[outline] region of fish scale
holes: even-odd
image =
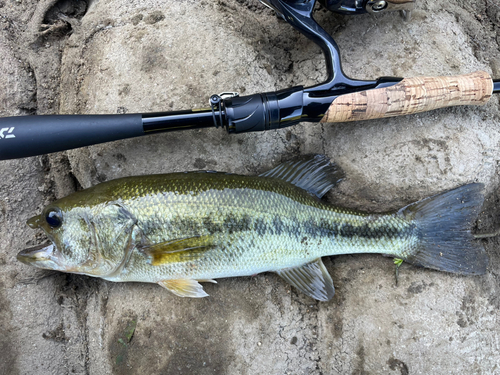
[[[347,210],[324,204],[302,190],[296,189],[294,199],[288,198],[292,193],[273,192],[273,180],[246,185],[247,178],[223,175],[223,179],[228,179],[227,188],[199,191],[199,184],[187,181],[179,185],[174,181],[170,189],[167,184],[163,188],[170,191],[159,194],[140,187],[136,190],[141,192],[142,198],[123,199],[123,203],[139,220],[137,225],[145,230],[150,241],[156,243],[193,236],[214,235],[210,227],[225,222],[227,218],[232,218],[234,224],[250,218],[250,222],[243,234],[240,230],[236,236],[227,236],[233,231],[230,225],[220,225],[220,232],[214,234],[217,248],[209,251],[200,260],[168,264],[152,268],[143,254],[137,251],[128,267],[134,271],[127,274],[127,279],[118,281],[151,281],[151,276],[159,280],[166,276],[170,278],[183,277],[198,279],[249,275],[303,264],[323,256],[359,252],[376,252],[399,253],[401,248],[409,245],[412,232],[396,240],[390,240],[402,225],[402,220],[391,216],[379,217],[352,214]],[[330,238],[313,238],[329,229],[322,230],[321,220],[328,224],[334,223],[340,228],[346,224],[352,227],[353,232],[344,237],[340,234]],[[357,235],[355,230],[367,220],[371,220],[372,233],[359,233],[362,237]],[[208,186],[214,181],[220,182],[220,175],[208,174],[205,182]],[[240,187],[234,187],[237,179],[241,180]],[[277,217],[283,225],[276,226]],[[206,222],[207,217],[211,219],[210,224]],[[152,207],[157,207],[156,215]]]
[[[482,247],[473,240],[470,230],[482,203],[482,184],[472,184],[426,199],[389,214],[369,214],[331,205],[319,198],[342,179],[343,173],[324,156],[314,155],[283,163],[275,169],[255,177],[212,172],[198,172],[130,177],[110,181],[76,193],[52,203],[41,214],[28,221],[29,226],[42,228],[54,244],[44,249],[26,249],[18,255],[20,260],[40,267],[85,274],[113,281],[134,281],[158,283],[179,296],[202,297],[207,296],[199,282],[234,276],[246,276],[268,271],[275,272],[298,289],[312,297],[324,301],[334,297],[333,281],[320,259],[324,256],[363,253],[383,253],[421,266],[465,274],[481,274],[486,270],[487,258]]]

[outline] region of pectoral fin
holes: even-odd
[[[156,244],[140,246],[140,251],[147,256],[150,264],[155,266],[177,262],[190,261],[198,259],[204,255],[204,253],[214,247],[213,237],[209,235],[205,236],[201,236],[178,239]]]
[[[202,285],[196,280],[188,279],[182,279],[178,280],[166,280],[158,282],[158,284],[167,289],[174,294],[178,296],[183,297],[200,298],[209,296],[203,289]],[[213,282],[213,280],[203,280],[208,281]]]
[[[335,292],[333,282],[320,257],[319,259],[300,267],[284,269],[276,272],[276,273],[289,283],[307,295],[315,299],[322,301],[328,301],[333,297]]]

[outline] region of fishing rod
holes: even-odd
[[[311,87],[298,86],[278,91],[241,96],[236,93],[223,93],[209,97],[210,108],[156,113],[105,115],[52,115],[12,117],[0,118],[0,160],[20,158],[44,154],[112,141],[162,132],[213,127],[223,127],[230,133],[238,133],[278,129],[304,122],[341,122],[383,118],[410,114],[457,105],[482,105],[488,102],[493,93],[500,93],[500,79],[493,80],[486,71],[451,77],[417,77],[411,78],[383,77],[376,80],[357,80],[347,77],[342,70],[339,48],[334,40],[314,19],[312,15],[316,0],[260,0],[280,17],[319,46],[324,51],[328,76],[325,82]],[[415,7],[415,0],[318,0],[329,11],[345,14],[378,13],[394,10],[408,13]]]

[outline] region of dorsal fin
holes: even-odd
[[[324,155],[306,155],[287,161],[268,171],[260,175],[262,177],[270,177],[280,179],[289,182],[298,187],[299,187],[320,198],[334,186],[342,180],[344,175],[341,169],[333,163],[330,163],[329,159]]]

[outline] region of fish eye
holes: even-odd
[[[59,208],[52,208],[46,212],[45,215],[45,219],[49,226],[53,229],[55,229],[61,226],[62,222],[62,214]]]

